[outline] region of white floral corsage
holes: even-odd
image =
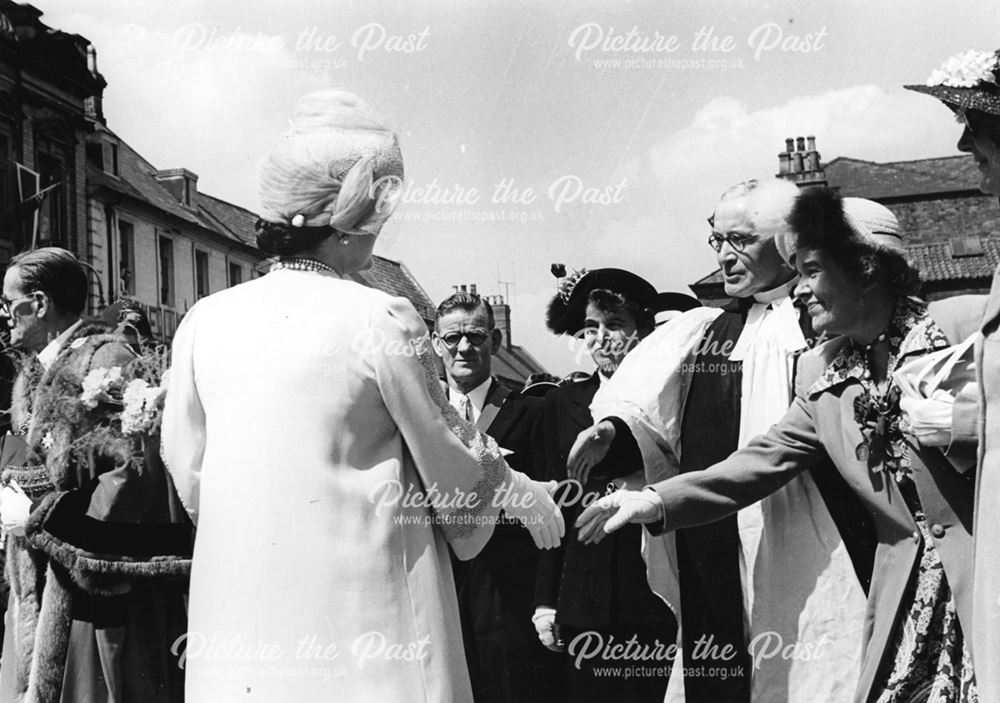
[[[83,382],[80,400],[84,406],[93,409],[101,402],[115,402],[110,392],[122,383],[122,367],[115,366],[110,368],[97,368],[89,372]]]
[[[945,86],[957,88],[970,88],[975,87],[982,83],[997,83],[998,60],[995,52],[969,50],[951,57],[939,68],[933,71],[926,82],[926,86]]]
[[[142,379],[135,379],[129,383],[124,392],[122,401],[124,405],[121,418],[122,430],[125,435],[134,435],[149,431],[155,424],[162,407],[161,401],[165,394],[166,390],[165,386],[152,386],[146,381]]]

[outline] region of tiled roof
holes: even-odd
[[[197,197],[198,208],[194,209],[181,204],[176,197],[155,178],[156,169],[125,142],[116,137],[119,144],[119,177],[109,174],[88,160],[87,165],[87,176],[89,188],[92,193],[95,186],[106,188],[153,207],[168,215],[200,228],[241,244],[254,247],[256,215],[245,209],[200,192]]]
[[[909,253],[925,281],[935,281],[991,277],[1000,262],[1000,236],[982,237],[983,256],[952,257],[950,242],[945,242],[917,245],[906,247]]]
[[[216,230],[223,229],[232,237],[249,246],[256,247],[256,240],[255,225],[258,218],[257,214],[243,208],[200,192],[198,196],[199,210],[204,220],[210,218],[217,224]]]
[[[492,370],[494,374],[519,383],[523,384],[532,373],[547,373],[543,366],[529,353],[523,347],[512,345],[509,351],[506,346],[502,346],[492,359]]]
[[[896,162],[878,163],[845,157],[839,157],[823,166],[829,186],[837,187],[843,196],[858,196],[877,200],[969,191],[977,192],[979,179],[978,170],[972,158],[964,155]]]
[[[436,307],[427,294],[403,263],[378,256],[373,256],[373,264],[372,268],[354,275],[354,279],[369,286],[393,295],[407,298],[414,306],[423,319],[431,322],[434,318]]]
[[[691,284],[690,287],[714,284],[723,283],[723,277],[721,268],[719,268],[706,276]]]

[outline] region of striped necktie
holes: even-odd
[[[459,398],[459,413],[468,423],[474,423],[473,410],[471,401],[467,395],[462,394]]]

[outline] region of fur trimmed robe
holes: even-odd
[[[147,438],[141,457],[129,449],[132,440],[121,437],[120,428],[107,423],[108,441],[81,461],[68,445],[83,433],[103,424],[100,409],[85,413],[65,399],[80,396],[83,381],[91,370],[126,365],[136,357],[123,340],[103,325],[83,324],[68,334],[51,366],[44,370],[33,356],[15,383],[13,406],[14,426],[22,428],[27,446],[27,465],[2,467],[4,483],[14,478],[33,501],[24,536],[7,536],[7,575],[11,588],[0,678],[0,700],[30,703],[56,703],[60,701],[182,701],[183,673],[171,652],[172,644],[187,631],[185,603],[193,530],[159,458],[157,438]]]

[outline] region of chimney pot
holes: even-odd
[[[804,137],[796,137],[796,150],[801,152],[805,152],[805,141]]]
[[[477,284],[470,284],[470,289],[472,294],[477,294]]]
[[[787,174],[789,171],[789,162],[790,158],[788,152],[780,152],[778,156],[779,156],[779,176]]]
[[[460,285],[460,291],[464,293],[467,292],[467,287],[465,284],[461,284],[463,285]]]
[[[816,151],[816,137],[811,135],[807,137],[808,151]]]
[[[794,151],[794,138],[785,138],[785,151],[790,153]]]

